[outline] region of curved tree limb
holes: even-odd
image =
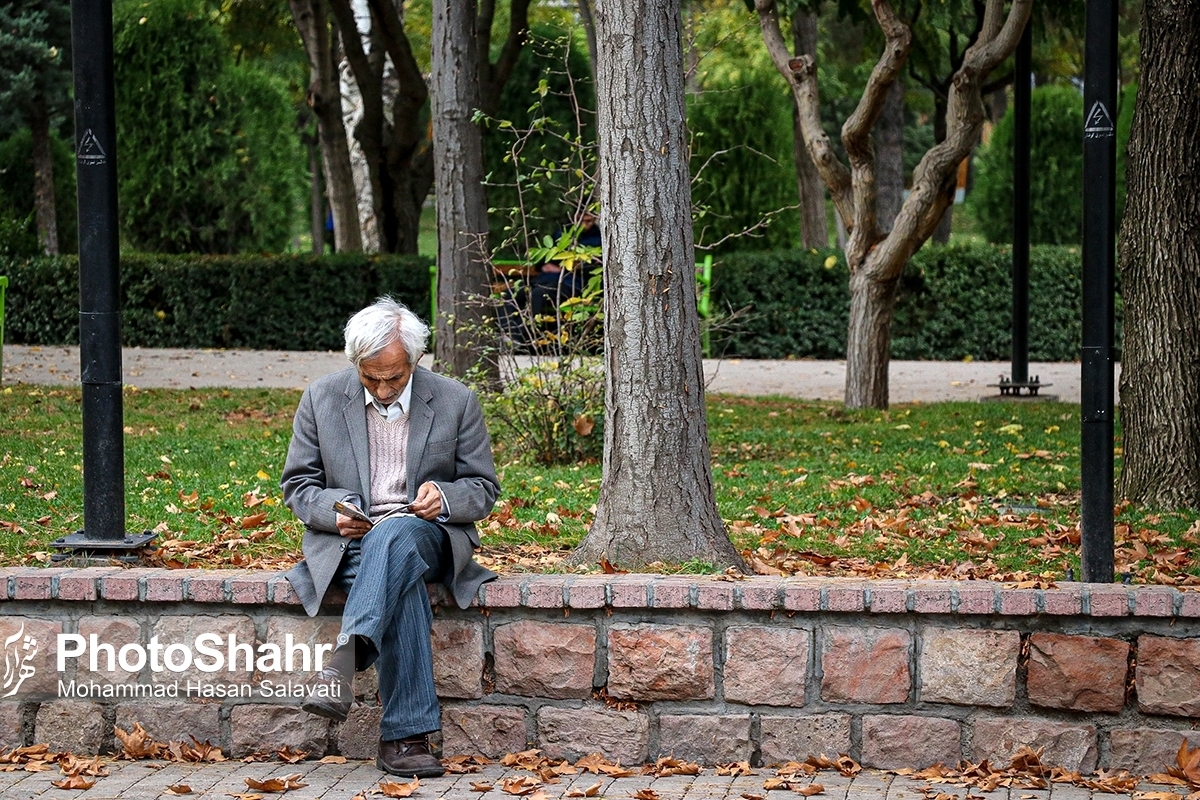
[[[828,188],[837,212],[848,227],[852,227],[855,221],[850,171],[838,158],[827,135],[822,128],[820,120],[816,65],[814,59],[808,55],[792,59],[781,31],[775,0],[756,0],[755,6],[766,47],[777,69],[789,84],[797,104],[801,129],[805,144],[822,180]]]

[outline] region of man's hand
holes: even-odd
[[[442,500],[440,488],[434,482],[426,482],[420,486],[416,497],[411,504],[411,510],[414,515],[429,521],[435,521],[442,511]]]
[[[352,539],[361,539],[370,529],[371,525],[367,522],[338,513],[336,518],[338,531],[341,536]]]

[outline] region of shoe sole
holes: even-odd
[[[341,705],[336,706],[324,704],[318,701],[312,701],[306,700],[301,705],[301,710],[311,714],[341,722],[345,721],[348,717],[349,709]]]
[[[399,772],[394,772],[386,768],[381,759],[377,758],[376,763],[376,767],[381,771],[398,777],[411,778],[434,778],[443,776],[446,773],[444,768],[421,770],[410,770]]]

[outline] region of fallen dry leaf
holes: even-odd
[[[285,792],[306,787],[306,784],[299,781],[301,774],[297,773],[291,775],[261,780],[247,777],[243,779],[250,789],[275,793]]]
[[[512,777],[503,779],[500,784],[501,790],[506,793],[517,796],[521,796],[533,793],[537,789],[542,785],[542,781],[532,776],[521,776],[519,777]]]
[[[824,788],[823,784],[813,783],[806,786],[800,787],[793,787],[793,791],[798,793],[803,796],[808,797],[819,794],[824,793]]]
[[[565,793],[564,797],[596,797],[599,793],[603,785],[603,781],[597,781],[596,783],[588,787],[581,789],[576,788]]]
[[[660,796],[657,792],[649,788],[644,788],[630,793],[630,796],[638,800],[659,800]]]
[[[470,784],[470,790],[476,792],[484,793],[494,790],[494,785],[489,782],[480,783],[472,782]]]
[[[419,778],[414,777],[412,782],[408,783],[393,781],[381,780],[379,784],[380,790],[384,796],[388,797],[399,798],[410,797],[419,787]]]
[[[325,764],[343,764],[347,763],[346,757],[338,755],[330,755],[324,757],[318,761],[318,763]]]
[[[52,786],[62,789],[80,789],[85,790],[90,788],[95,785],[95,780],[89,780],[81,775],[70,775],[62,779],[55,781],[51,781]]]
[[[290,747],[286,746],[277,752],[277,758],[288,763],[297,763],[304,760],[309,754],[303,751],[293,751]]]
[[[194,792],[189,785],[183,784],[176,784],[174,785],[168,786],[164,793],[169,796],[181,796],[191,794]]]
[[[716,768],[716,774],[719,776],[731,776],[736,777],[757,775],[753,770],[747,761],[720,764]]]

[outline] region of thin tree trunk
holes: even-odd
[[[941,97],[935,97],[934,128],[935,145],[945,141],[947,129],[946,117],[947,107],[947,101]],[[932,240],[937,244],[948,244],[951,235],[954,209],[952,198],[932,236]],[[950,184],[947,190],[952,195],[956,188],[957,170],[950,178]]]
[[[800,121],[799,109],[793,96],[794,147],[793,153],[798,189],[801,225],[801,243],[806,248],[823,248],[828,246],[829,239],[824,187],[819,174],[805,146]],[[796,10],[792,18],[792,28],[794,47],[796,56],[809,55],[815,59],[817,52],[817,15]]]
[[[897,79],[890,89],[875,128],[877,155],[878,222],[881,232],[886,233],[890,231],[903,203],[904,195],[904,136],[905,86],[902,79]]]
[[[310,78],[307,101],[317,117],[318,135],[327,193],[333,218],[335,250],[339,252],[362,251],[362,242],[357,210],[357,203],[345,130],[343,123],[336,55],[332,44],[333,34],[329,27],[323,0],[289,0],[289,6],[309,58]]]
[[[1125,315],[1120,399],[1125,456],[1118,486],[1121,495],[1136,502],[1169,507],[1200,507],[1200,323],[1200,233],[1197,229],[1200,189],[1196,176],[1196,155],[1200,147],[1200,9],[1193,0],[1145,0],[1139,38],[1141,45],[1141,77],[1127,153],[1127,199],[1119,247]]]
[[[591,0],[577,0],[581,23],[584,28],[588,46],[589,66],[593,88],[596,84],[597,74],[597,48],[595,28],[591,4]]]
[[[319,255],[324,254],[325,218],[324,193],[322,189],[322,181],[321,166],[317,139],[310,134],[306,133],[301,136],[309,157],[310,179],[310,231],[312,240],[311,249],[314,254]]]
[[[605,257],[605,314],[606,404],[603,476],[594,523],[572,558],[587,564],[603,558],[634,568],[656,560],[677,563],[695,559],[722,566],[742,564],[716,508],[707,427],[694,273],[694,251],[685,109],[680,0],[599,0],[595,8],[598,78],[597,88],[602,222]]]
[[[474,35],[476,4],[474,0],[433,0],[432,78],[433,138],[438,228],[438,316],[434,358],[447,373],[462,376],[484,361],[485,345],[495,333],[487,327],[488,309],[484,300],[490,293],[490,277],[486,256],[488,226],[483,182],[481,130],[471,119],[478,104],[476,41]],[[488,371],[493,377],[498,374],[494,359],[489,359]]]
[[[845,406],[855,408],[868,407],[887,408],[891,328],[898,278],[878,277],[879,271],[865,267],[851,275],[849,284],[851,297],[848,333],[845,396]]]
[[[32,139],[32,154],[34,170],[34,204],[39,246],[45,255],[57,255],[59,251],[56,217],[54,179],[49,126],[49,117],[44,102],[39,102],[30,116]]]

